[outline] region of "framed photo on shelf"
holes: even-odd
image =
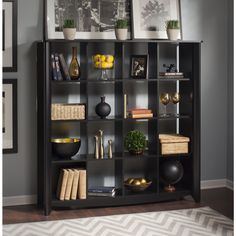
[[[135,39],[167,39],[166,26],[166,22],[169,20],[179,20],[180,24],[180,38],[182,39],[181,15],[180,10],[180,0],[132,0],[132,15],[133,37]]]
[[[46,16],[45,23],[46,39],[64,39],[63,33],[63,29],[64,21],[70,19],[74,20],[76,27],[76,39],[115,39],[115,33],[114,28],[116,20],[119,19],[126,18],[130,23],[130,12],[131,12],[129,0],[118,1],[102,0],[71,1],[59,0],[45,0]],[[130,32],[128,36],[130,39]]]
[[[3,79],[2,101],[2,125],[3,149],[3,153],[17,153],[17,149],[18,144],[17,137],[17,80],[15,79]]]
[[[147,79],[148,75],[148,55],[135,55],[131,56],[131,62],[130,77],[136,79]]]
[[[2,9],[2,44],[3,66],[3,72],[16,72],[17,70],[17,0],[3,0]]]

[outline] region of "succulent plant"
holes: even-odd
[[[63,28],[76,28],[75,23],[73,19],[66,19],[64,22]]]
[[[124,29],[128,28],[128,20],[126,19],[119,19],[116,21],[115,28],[120,29]]]
[[[178,20],[171,20],[167,21],[167,29],[180,29],[180,24]]]

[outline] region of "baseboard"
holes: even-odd
[[[25,205],[36,204],[37,202],[37,195],[24,195],[22,196],[17,196],[3,197],[3,206],[8,206]],[[213,180],[201,181],[201,189],[210,189],[215,188],[226,187],[232,190],[233,190],[233,181],[226,179],[216,179],[218,180]]]
[[[209,180],[201,181],[201,189],[205,189],[220,188],[225,187],[230,189],[233,190],[233,181],[226,179],[217,179],[215,180]]]
[[[27,205],[36,204],[37,202],[37,195],[24,195],[20,196],[17,196],[3,197],[3,206],[10,206],[23,205]]]

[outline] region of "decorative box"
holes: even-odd
[[[85,119],[85,104],[52,104],[51,107],[51,120],[81,120]]]
[[[161,149],[161,153],[162,155],[179,154],[184,154],[188,153],[188,143],[190,142],[190,138],[177,134],[159,134],[159,137]]]

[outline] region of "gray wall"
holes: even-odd
[[[227,42],[234,42],[229,40],[230,35],[228,31],[232,25],[228,25],[229,17],[232,21],[232,14],[228,16],[229,10],[225,0],[182,0],[183,33],[185,39],[196,39],[203,40],[202,49],[202,147],[201,174],[202,180],[206,180],[228,178],[233,179],[232,162],[233,161],[232,142],[226,142],[232,139],[232,104],[228,104],[232,97],[232,73],[226,72],[234,67],[230,64],[229,57],[232,61],[231,45]],[[4,78],[18,78],[18,135],[19,149],[17,154],[13,154],[3,155],[3,188],[4,196],[11,196],[36,194],[37,188],[37,163],[36,150],[37,146],[35,101],[36,99],[36,48],[34,42],[42,39],[43,0],[22,0],[18,2],[18,73],[4,73]],[[226,122],[230,122],[228,126]]]

